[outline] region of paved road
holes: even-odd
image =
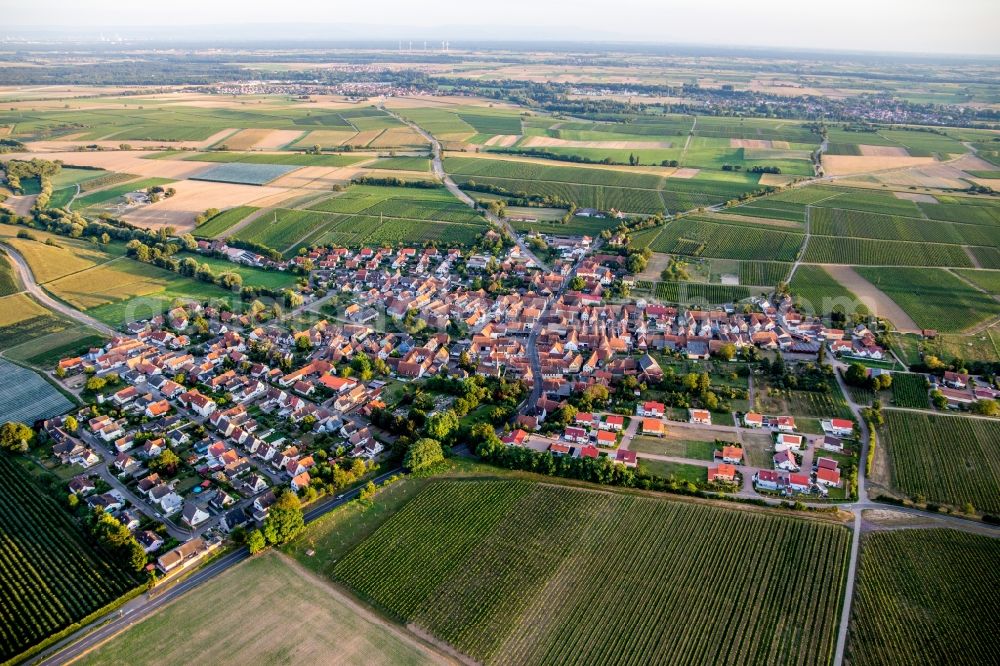
[[[45,306],[104,334],[110,336],[114,335],[115,331],[105,324],[51,297],[36,281],[29,265],[20,253],[4,244],[3,248],[12,261],[19,274],[22,283],[27,291],[37,300]]]
[[[139,622],[161,607],[249,557],[248,551],[242,547],[227,554],[191,575],[186,579],[171,586],[158,593],[155,587],[151,594],[142,595],[129,602],[120,609],[108,614],[44,652],[44,659],[40,663],[46,665],[66,664],[76,659],[118,633]],[[357,497],[361,491],[359,487],[335,497],[321,501],[304,512],[306,523],[311,522]],[[378,476],[374,480],[377,484],[402,471],[399,467]]]
[[[457,198],[471,207],[476,208],[476,203],[469,195],[462,191],[449,175],[444,171],[441,157],[442,149],[439,141],[419,126],[383,107],[382,110],[413,129],[429,142],[432,148],[432,168],[435,175],[440,178],[450,192]],[[524,254],[534,261],[537,266],[547,271],[547,265],[522,241],[520,237],[507,221],[491,213],[487,209],[482,212],[489,221],[504,229]]]

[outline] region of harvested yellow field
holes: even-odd
[[[0,136],[6,136],[10,134],[12,130],[12,126],[0,126]]]
[[[75,140],[64,138],[57,140],[36,141],[28,144],[30,150],[42,152],[62,152],[69,151],[86,146],[96,146],[108,150],[118,150],[120,145],[127,144],[134,150],[165,148],[175,149],[184,148],[206,148],[225,138],[237,130],[233,129],[225,129],[217,132],[204,140],[198,141],[152,141],[121,139],[116,139],[112,136],[97,140]]]
[[[931,157],[891,157],[823,155],[824,170],[827,175],[846,175],[935,164],[937,162]]]
[[[15,214],[19,216],[29,216],[37,198],[37,195],[12,195],[0,204],[0,207],[4,207],[9,209]]]
[[[370,148],[412,147],[415,146],[423,147],[428,145],[427,141],[415,131],[408,127],[401,128],[390,128],[386,129],[375,139],[368,144]]]
[[[63,300],[79,309],[86,309],[138,296],[142,296],[162,291],[164,287],[164,271],[154,266],[122,258],[84,271],[63,277],[47,284],[46,288]]]
[[[36,142],[30,145],[33,152],[17,154],[19,159],[31,159],[35,157],[51,160],[61,160],[66,166],[84,166],[95,167],[117,172],[133,174],[138,176],[159,177],[181,180],[213,166],[208,164],[194,161],[167,159],[143,159],[142,156],[150,153],[142,151],[62,152],[47,153],[36,149],[37,144],[50,142]]]
[[[965,189],[969,184],[962,179],[968,178],[967,174],[949,164],[934,164],[929,166],[921,166],[878,174],[875,178],[878,183],[892,186],[952,189]]]
[[[112,257],[91,243],[53,235],[39,230],[29,230],[36,240],[16,238],[16,233],[20,228],[0,224],[0,239],[21,254],[27,262],[37,282],[43,284],[67,275],[89,269],[96,265],[109,261]],[[46,245],[45,240],[52,240],[56,245]]]
[[[573,163],[573,169],[594,169],[604,171],[620,171],[633,174],[642,173],[673,178],[677,172],[682,170],[675,167],[663,167],[650,165],[646,166],[630,167],[622,165],[610,165],[579,163]],[[473,158],[536,164],[547,166],[553,166],[553,161],[548,159],[501,153],[465,152],[461,150],[447,149],[445,156],[454,156],[459,155],[464,158]],[[697,169],[692,170],[697,173]]]
[[[305,131],[264,129],[254,128],[256,129],[245,129],[226,139],[224,143],[229,150],[278,150],[301,139],[304,135]]]
[[[0,297],[0,327],[11,326],[36,317],[51,314],[49,310],[39,304],[24,292]]]
[[[146,205],[131,211],[122,216],[123,221],[145,228],[154,229],[171,226],[180,231],[194,229],[194,217],[209,208],[222,209],[249,204],[259,199],[263,199],[282,192],[281,188],[270,186],[259,186],[206,181],[182,180],[171,185],[176,191],[175,195],[152,204]]]
[[[523,143],[523,147],[554,147],[577,148],[624,149],[661,149],[673,147],[670,141],[587,141],[569,140],[544,136],[529,136]]]
[[[772,149],[776,147],[771,140],[762,140],[744,139],[730,138],[730,148]],[[787,147],[787,142],[784,142],[786,149]]]
[[[910,155],[905,148],[896,146],[887,146],[860,144],[858,147],[862,156],[871,157],[907,157]]]
[[[489,146],[496,146],[509,147],[514,145],[521,137],[521,135],[495,135],[486,141],[484,145]]]
[[[310,147],[314,145],[319,145],[324,149],[330,149],[345,145],[354,143],[353,139],[358,133],[353,130],[315,130],[310,132],[296,142],[296,147]]]
[[[694,168],[680,168],[673,173],[668,176],[669,178],[686,179],[690,179],[695,177],[700,171],[700,169]]]
[[[758,183],[763,186],[783,186],[793,181],[795,177],[791,176],[778,174],[769,174],[765,173],[760,176]]]
[[[329,190],[335,184],[345,184],[355,177],[363,173],[358,165],[344,167],[326,167],[320,166],[304,167],[279,178],[272,182],[271,186],[279,188],[292,188],[321,189]]]

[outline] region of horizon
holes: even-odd
[[[754,7],[712,0],[696,3],[685,0],[623,0],[612,15],[603,4],[590,0],[574,3],[572,12],[560,1],[542,3],[512,0],[503,12],[533,19],[509,24],[481,2],[448,0],[417,10],[400,0],[384,0],[382,9],[393,23],[371,24],[366,7],[333,7],[308,0],[296,8],[308,25],[294,20],[279,6],[245,6],[232,0],[222,0],[207,7],[191,0],[176,1],[168,24],[151,26],[146,16],[134,16],[134,6],[121,0],[105,0],[83,6],[59,0],[42,0],[6,10],[3,39],[71,40],[123,40],[130,43],[160,39],[196,43],[214,40],[219,43],[328,40],[332,43],[386,40],[415,41],[440,41],[535,42],[645,45],[778,50],[937,56],[1000,57],[1000,42],[993,37],[991,27],[1000,23],[1000,4],[982,0],[961,0],[961,11],[940,12],[937,0],[846,0],[831,12],[821,12],[789,0],[776,0],[765,13]],[[217,34],[227,27],[240,34]],[[332,31],[355,33],[348,35],[328,35]],[[933,12],[934,22],[925,18]]]

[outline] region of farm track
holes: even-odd
[[[116,333],[112,328],[92,317],[50,296],[36,281],[28,263],[17,251],[7,245],[2,246],[17,269],[22,283],[27,291],[38,301],[43,305],[97,331],[112,337]]]

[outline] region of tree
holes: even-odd
[[[260,529],[255,529],[247,535],[246,541],[250,555],[256,555],[265,549],[267,545],[264,535]]]
[[[368,503],[372,501],[377,491],[377,488],[373,481],[369,481],[362,489],[359,496],[362,502]]]
[[[857,363],[851,363],[844,375],[844,379],[847,384],[854,386],[865,386],[869,384],[869,379],[865,367]]]
[[[34,431],[28,426],[22,423],[16,422],[9,422],[0,427],[0,449],[13,453],[23,453],[27,452],[34,439],[35,435]]]
[[[736,354],[736,347],[731,343],[725,343],[719,347],[716,353],[719,358],[726,361],[732,361]]]
[[[971,405],[970,410],[973,413],[988,416],[1000,416],[1000,405],[996,400],[990,399],[982,399],[976,401]]]
[[[948,400],[940,390],[935,390],[931,392],[931,397],[933,405],[939,410],[947,408],[948,404]]]
[[[428,437],[441,441],[449,441],[452,436],[459,429],[459,421],[454,411],[449,409],[445,411],[432,414],[427,420],[425,431]]]
[[[444,460],[443,452],[440,444],[437,440],[425,437],[417,440],[412,443],[407,450],[403,460],[403,465],[408,471],[415,472],[425,470]]]
[[[580,276],[575,276],[569,281],[568,287],[570,290],[579,291],[584,289],[586,285],[585,279]]]
[[[264,523],[263,533],[268,543],[278,545],[286,543],[299,534],[304,528],[304,518],[300,501],[297,495],[290,490],[285,490],[271,508]]]
[[[311,350],[313,345],[308,335],[303,334],[298,336],[295,340],[295,346],[298,352],[307,352]]]
[[[63,424],[64,429],[71,433],[75,433],[78,428],[78,421],[73,415],[69,415],[65,417]]]
[[[177,467],[180,463],[180,459],[175,452],[169,449],[164,449],[160,454],[150,460],[148,465],[150,470],[156,472],[162,472],[169,476],[176,475]]]

